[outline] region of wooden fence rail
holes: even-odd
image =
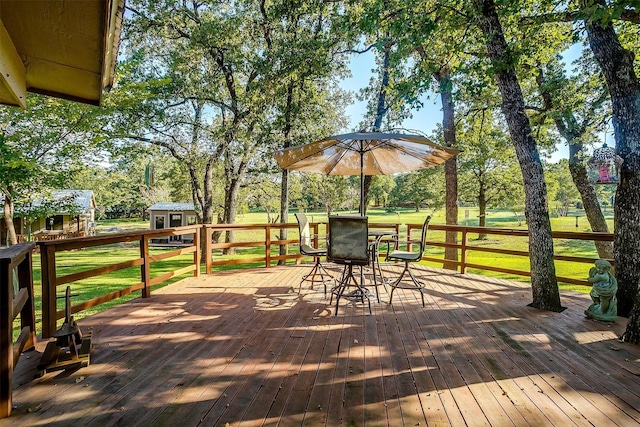
[[[58,320],[64,318],[65,314],[63,310],[57,310],[57,287],[80,280],[102,275],[127,268],[140,267],[140,282],[134,284],[122,289],[99,296],[75,305],[71,306],[71,315],[84,310],[131,293],[140,289],[143,298],[150,296],[151,286],[179,275],[190,272],[195,276],[199,276],[200,252],[200,240],[201,226],[185,226],[169,229],[137,232],[82,238],[76,238],[61,240],[42,241],[37,243],[40,248],[41,260],[42,304],[42,336],[47,339],[55,332]],[[140,253],[139,257],[126,261],[58,277],[56,270],[56,253],[85,248],[110,245],[129,242],[139,242]],[[152,278],[150,271],[150,265],[155,262],[193,252],[193,263],[186,267]],[[149,249],[151,240],[184,235],[193,235],[193,243],[156,256],[150,256]]]
[[[271,249],[274,245],[297,243],[298,239],[286,240],[271,240],[271,230],[285,228],[295,228],[296,224],[271,224],[267,225],[253,224],[231,225],[217,224],[205,226],[207,236],[206,241],[210,242],[214,231],[224,232],[231,230],[264,230],[264,239],[259,241],[247,241],[231,243],[218,243],[212,244],[206,249],[207,257],[207,274],[211,274],[213,266],[227,266],[261,262],[267,267],[275,260],[295,258],[299,259],[300,255],[271,256]],[[471,268],[481,270],[498,272],[517,276],[530,277],[530,271],[510,269],[498,266],[473,263],[468,261],[470,253],[475,252],[493,253],[514,256],[529,257],[529,251],[506,249],[473,245],[469,243],[469,235],[474,234],[499,235],[525,239],[529,237],[528,230],[495,228],[471,226],[456,226],[440,224],[429,224],[429,231],[452,231],[458,234],[457,243],[453,244],[431,239],[427,240],[427,246],[447,248],[456,248],[459,252],[459,260],[447,260],[446,264],[458,266],[462,274]],[[215,262],[211,260],[211,250],[216,249],[230,249],[252,247],[264,246],[264,255],[257,257],[246,257],[238,259],[223,259]],[[613,241],[613,234],[607,233],[553,231],[552,236],[554,240],[560,240]],[[406,250],[411,250],[411,246],[416,243],[421,230],[422,223],[406,224],[407,232]],[[593,264],[597,257],[579,257],[556,254],[553,259],[561,261]],[[399,234],[401,225],[396,223],[371,223],[369,227],[380,229],[390,229]],[[557,276],[558,281],[569,284],[591,286],[588,281],[569,277]],[[327,230],[327,223],[311,223],[313,234],[317,235],[319,230],[326,234]],[[422,259],[429,262],[445,264],[445,258],[438,258],[426,255]],[[387,254],[381,253],[381,258]],[[614,260],[608,259],[613,264]]]
[[[35,243],[22,243],[0,251],[0,392],[0,418],[6,417],[11,414],[12,406],[13,371],[22,352],[34,348],[36,343],[35,314],[32,268],[32,253]],[[13,324],[18,315],[20,316],[20,333],[15,344],[13,338]]]
[[[211,274],[213,266],[220,266],[250,263],[264,263],[266,267],[270,267],[272,262],[281,260],[294,259],[299,263],[300,259],[300,254],[271,255],[271,251],[272,247],[282,245],[297,244],[300,239],[283,239],[273,238],[272,232],[285,229],[297,229],[297,224],[293,223],[286,224],[234,224],[230,225],[218,224],[209,224],[204,226],[204,233],[206,245],[205,253],[209,255],[206,258],[206,273]],[[245,241],[228,243],[216,243],[212,242],[212,237],[214,232],[239,231],[253,230],[262,231],[262,240]],[[238,248],[254,248],[256,247],[264,247],[264,254],[258,257],[254,257],[238,259],[229,259],[217,261],[212,261],[212,250],[226,250]],[[310,224],[316,235],[318,228],[318,224]]]
[[[472,268],[481,270],[498,272],[517,276],[530,277],[530,271],[508,269],[492,265],[473,264],[467,261],[470,252],[480,252],[501,254],[514,256],[529,257],[529,252],[514,250],[476,246],[469,244],[469,234],[476,234],[499,235],[513,237],[528,238],[529,234],[527,230],[481,227],[471,226],[433,225],[429,224],[429,230],[454,231],[460,234],[459,244],[449,244],[431,240],[427,240],[427,246],[452,247],[460,251],[460,261],[447,261],[447,263],[458,265],[462,274],[466,273],[467,269]],[[552,231],[552,237],[555,240],[565,239],[570,240],[601,241],[613,242],[613,234],[609,233]],[[554,254],[554,260],[593,264],[598,257],[580,257]],[[569,284],[591,286],[589,281],[566,277],[557,276],[557,281]],[[423,260],[437,263],[444,262],[443,259],[424,256]],[[408,224],[409,237],[412,230],[421,229],[421,224]],[[609,259],[612,265],[614,265],[614,259]]]
[[[198,277],[202,256],[207,274],[212,274],[212,267],[237,265],[245,263],[262,263],[268,268],[274,262],[293,260],[299,263],[302,257],[296,250],[289,254],[288,246],[299,242],[296,230],[295,239],[283,239],[273,234],[279,230],[297,229],[297,223],[283,224],[196,225],[160,230],[144,231],[100,236],[38,242],[41,258],[42,300],[42,336],[47,339],[55,332],[58,320],[64,317],[64,310],[57,310],[56,298],[58,286],[132,267],[140,267],[139,282],[113,292],[109,292],[72,306],[71,310],[73,314],[139,290],[143,298],[150,296],[152,286],[176,276],[188,273]],[[35,243],[25,243],[0,251],[0,332],[0,365],[2,377],[0,384],[0,417],[7,416],[11,410],[11,385],[13,368],[21,351],[35,345],[35,318],[31,255]],[[531,272],[504,268],[497,265],[485,265],[469,262],[469,253],[482,252],[513,256],[529,257],[528,251],[481,246],[469,244],[469,234],[498,235],[528,239],[528,230],[430,224],[428,246],[457,248],[460,257],[456,260],[447,260],[446,265],[456,265],[463,274],[470,268],[529,277]],[[57,274],[56,253],[100,246],[115,245],[129,242],[139,242],[139,256],[129,260],[61,276]],[[190,265],[152,278],[150,265],[157,261],[192,253],[193,261]],[[184,235],[194,236],[192,244],[171,249],[159,255],[149,255],[151,240]],[[613,234],[602,233],[552,232],[553,239],[597,241],[613,241]],[[213,262],[213,251],[257,248],[265,248],[262,255],[234,259],[225,256]],[[212,242],[213,232],[244,231],[250,235],[248,240],[224,243]],[[452,244],[433,239],[431,231],[452,231],[457,233],[459,243]],[[416,243],[415,236],[423,224],[406,224],[408,250]],[[556,255],[554,260],[592,264],[597,258]],[[12,340],[14,319],[18,312],[21,316],[22,332],[16,344]],[[370,228],[391,229],[398,233],[406,227],[397,223],[371,223]],[[327,223],[311,223],[313,235],[327,234]],[[559,281],[572,284],[589,285],[588,281],[558,276]],[[445,264],[445,259],[426,255],[424,261]],[[287,247],[283,254],[276,250],[281,244]],[[251,236],[251,232],[258,232],[260,237]]]
[[[297,229],[296,223],[283,224],[218,224],[181,227],[177,228],[72,239],[39,242],[42,263],[43,337],[49,337],[55,330],[57,321],[64,317],[64,311],[56,309],[56,288],[61,285],[127,268],[140,266],[140,282],[125,288],[72,306],[72,314],[138,290],[142,290],[142,297],[148,297],[152,286],[177,275],[192,271],[194,275],[198,275],[200,259],[200,236],[204,236],[204,261],[206,274],[212,274],[213,267],[238,265],[250,263],[260,263],[269,268],[273,262],[292,260],[300,262],[302,257],[297,251],[273,254],[272,249],[284,245],[298,244],[299,238],[281,239],[274,233],[283,229]],[[458,244],[450,244],[443,241],[428,240],[428,246],[457,248],[459,252],[459,260],[446,261],[451,265],[457,265],[463,274],[470,268],[504,273],[519,276],[530,277],[530,271],[515,270],[493,265],[484,265],[468,262],[469,254],[474,251],[528,257],[528,251],[470,245],[468,236],[472,233],[527,238],[528,231],[524,230],[463,226],[455,226],[431,224],[429,230],[453,231],[459,234]],[[56,252],[135,241],[140,241],[140,256],[132,260],[58,277],[56,273]],[[150,278],[149,267],[153,262],[188,253],[194,253],[194,264],[182,269],[156,277]],[[195,235],[192,245],[154,256],[149,256],[149,246],[151,239],[189,234]],[[242,241],[218,243],[211,240],[215,231],[221,232],[232,231],[260,232],[261,237]],[[599,233],[553,232],[553,239],[613,241],[613,234]],[[236,258],[223,256],[220,260],[213,261],[213,252],[257,248],[264,248],[261,255]],[[554,258],[559,261],[592,263],[598,258],[565,256],[558,254]],[[395,223],[372,223],[369,227],[395,230],[397,234],[403,225]],[[411,234],[421,228],[421,224],[407,224],[408,250],[415,241]],[[313,235],[327,232],[327,223],[311,223]],[[566,277],[558,277],[559,281],[572,284],[589,285],[588,281]],[[422,260],[445,264],[445,259],[426,255]]]
[[[206,258],[206,273],[211,275],[213,267],[226,266],[255,263],[263,263],[266,268],[270,267],[273,262],[292,259],[299,263],[303,257],[297,252],[280,255],[272,255],[272,248],[282,245],[299,244],[299,237],[296,232],[296,238],[281,240],[272,236],[273,231],[285,229],[293,229],[297,231],[298,227],[296,223],[288,223],[286,224],[235,224],[231,225],[221,224],[210,224],[204,226],[205,230],[204,234],[207,245],[205,252],[208,256]],[[256,240],[225,243],[211,243],[213,232],[240,231],[242,230],[262,230],[262,240]],[[249,248],[264,247],[264,253],[257,257],[246,257],[235,259],[228,258],[217,261],[212,261],[212,251],[223,249]],[[314,245],[318,245],[318,236],[327,234],[327,223],[309,223]],[[398,233],[400,224],[394,223],[376,223],[370,224],[370,228],[381,229],[390,229]]]

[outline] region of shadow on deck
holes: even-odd
[[[299,279],[311,266],[303,265],[222,272],[184,280],[155,291],[150,299],[137,299],[79,321],[82,330],[93,332],[94,347],[90,366],[71,373],[53,372],[32,380],[40,352],[25,353],[15,371],[14,411],[0,426],[125,425],[191,426],[284,425],[428,425],[640,425],[640,346],[617,342],[626,324],[626,318],[613,325],[587,320],[582,313],[590,302],[590,296],[571,292],[561,294],[565,312],[555,313],[528,308],[532,292],[527,284],[427,268],[418,271],[427,284],[424,309],[417,293],[398,289],[391,307],[388,296],[381,287],[383,303],[372,302],[372,315],[364,305],[343,301],[336,317],[320,286],[297,293]]]

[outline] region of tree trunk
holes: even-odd
[[[294,81],[290,80],[287,87],[287,94],[285,112],[285,121],[283,133],[284,135],[284,141],[283,148],[287,148],[291,146],[290,137],[292,126],[292,115],[293,103]],[[283,169],[282,173],[280,203],[280,220],[281,224],[286,224],[288,220],[289,198],[288,171]],[[288,254],[288,245],[284,244],[279,246],[279,254],[283,256]],[[287,239],[288,230],[283,227],[280,231],[280,239],[283,240]],[[278,260],[278,265],[286,265],[286,259]]]
[[[388,42],[384,45],[383,58],[383,63],[381,71],[381,81],[378,96],[375,119],[373,125],[373,132],[380,132],[384,117],[388,109],[386,101],[386,97],[389,84],[390,49],[390,42]],[[364,176],[364,190],[362,196],[364,199],[364,211],[360,214],[365,215],[368,205],[369,193],[373,177],[371,176]]]
[[[281,183],[280,206],[280,224],[286,224],[288,221],[289,194],[288,187],[288,177],[289,175],[287,170],[283,170],[282,173]],[[280,255],[283,256],[288,254],[288,245],[280,245],[279,252]],[[280,231],[280,239],[283,240],[287,239],[288,235],[288,230],[283,227]],[[278,265],[286,265],[286,259],[278,260]]]
[[[364,211],[361,215],[366,215],[368,204],[369,193],[373,177],[373,176],[369,175],[365,175],[367,176],[364,176],[364,189],[363,196],[365,201],[364,206]]]
[[[583,163],[578,160],[578,155],[583,145],[579,143],[574,143],[569,146],[570,152],[569,163],[569,167],[573,182],[580,193],[587,219],[593,232],[601,232],[608,233],[609,229],[599,204],[595,190],[593,186],[589,181],[586,168]],[[613,242],[596,241],[595,245],[599,258],[606,259],[613,259]]]
[[[525,214],[529,228],[529,247],[533,301],[530,305],[536,308],[559,312],[562,310],[556,276],[553,254],[553,243],[547,205],[547,193],[542,166],[525,107],[524,100],[504,36],[493,0],[474,0],[474,4],[478,9],[477,22],[485,36],[488,54],[494,69],[496,81],[502,96],[502,108],[522,171],[525,188]]]
[[[585,126],[580,126],[573,113],[568,111],[562,111],[561,114],[556,114],[554,120],[556,127],[569,146],[569,168],[574,184],[579,192],[583,204],[587,219],[593,232],[610,232],[599,204],[594,187],[589,181],[586,169],[579,156],[583,150],[583,145],[580,139],[585,134]],[[551,111],[556,109],[556,104],[547,84],[543,70],[539,67],[536,79],[546,110]],[[613,259],[613,242],[596,241],[595,245],[600,258]]]
[[[4,195],[4,202],[3,213],[6,226],[7,232],[8,241],[9,245],[14,245],[18,243],[17,239],[17,235],[15,229],[15,225],[13,219],[13,214],[14,210],[13,206],[12,189],[12,185],[8,186]]]
[[[456,147],[455,117],[455,109],[452,91],[452,82],[450,76],[450,69],[446,66],[437,71],[434,76],[438,83],[443,107],[443,129],[445,145],[449,147]],[[445,162],[445,186],[446,225],[458,225],[458,213],[457,198],[458,194],[457,185],[457,161],[455,156]],[[445,247],[443,268],[457,271],[458,265],[454,263],[458,261],[458,249],[454,247]],[[445,237],[445,243],[450,244],[457,244],[457,232],[447,231]],[[447,260],[454,261],[454,262],[447,262]]]
[[[213,162],[210,160],[207,164],[203,181],[204,195],[201,189],[195,167],[189,165],[188,170],[190,179],[193,203],[196,208],[196,213],[198,219],[201,224],[213,224],[213,212],[212,197],[213,199],[212,168]],[[206,254],[206,243],[204,229],[200,244],[201,253],[206,255],[200,257],[201,264],[206,264],[206,256],[211,256],[211,254]],[[218,231],[212,238],[213,241],[217,241],[220,234]]]
[[[486,211],[487,205],[485,184],[481,179],[478,194],[479,219],[479,227],[486,227]],[[479,233],[478,240],[487,240],[487,233]]]
[[[625,331],[620,338],[623,341],[635,344],[640,344],[640,287],[638,287],[638,292],[636,293],[634,306],[630,314],[628,323]]]
[[[233,179],[227,178],[228,184],[225,193],[225,199],[223,211],[223,224],[234,224],[237,212],[237,197],[239,192],[240,182],[238,179]],[[227,230],[225,233],[225,242],[230,243],[235,241],[235,230]],[[232,255],[236,253],[235,248],[227,248],[222,252],[226,255]]]
[[[613,27],[610,23],[606,25],[597,21],[587,21],[586,28],[591,48],[604,74],[611,98],[613,117],[613,125],[616,143],[616,153],[622,160],[614,210],[615,225],[614,230],[614,256],[618,289],[618,314],[627,317],[633,308],[640,310],[640,303],[636,301],[640,279],[640,86],[634,71],[634,54],[621,46]],[[634,326],[631,321],[627,327],[628,335],[638,336],[639,330],[630,331]],[[639,312],[634,312],[633,317],[640,316]],[[605,6],[604,1],[597,1],[600,5]]]

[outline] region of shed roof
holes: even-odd
[[[89,212],[91,208],[95,208],[95,200],[92,190],[53,190],[49,198],[34,200],[31,205],[35,208],[42,206],[46,204],[65,201],[65,202],[69,206],[72,199],[74,201],[78,209],[78,213],[85,213]],[[4,197],[0,197],[0,206],[4,206]],[[61,210],[55,213],[59,215],[68,213]],[[20,216],[20,212],[18,208],[15,213],[15,216]],[[68,198],[73,198],[70,200],[64,200]],[[0,217],[2,217],[2,212],[0,212]]]
[[[124,7],[124,0],[0,0],[0,103],[25,107],[27,91],[93,104],[100,104],[103,90],[112,86],[121,30]]]
[[[52,199],[57,200],[67,197],[75,196],[75,202],[79,209],[80,208],[82,212],[86,212],[95,206],[92,190],[57,190],[52,193]]]
[[[95,204],[92,190],[56,190],[51,193],[51,199],[54,201],[61,201],[67,198],[73,198],[74,201],[80,213],[84,213],[95,207]],[[44,200],[40,199],[33,202],[34,207],[41,206],[44,202]],[[66,212],[61,211],[56,214],[65,214]]]
[[[154,204],[147,209],[147,211],[194,211],[194,203],[182,203],[164,202],[160,202]]]

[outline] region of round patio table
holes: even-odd
[[[389,245],[392,242],[397,243],[397,234],[396,230],[384,229],[368,229],[368,235],[375,238],[371,245],[371,256],[372,266],[374,273],[374,283],[376,280],[376,270],[378,271],[378,275],[382,284],[386,285],[385,279],[383,275],[379,259],[379,249],[380,243],[385,239]],[[387,254],[389,252],[387,246]]]

